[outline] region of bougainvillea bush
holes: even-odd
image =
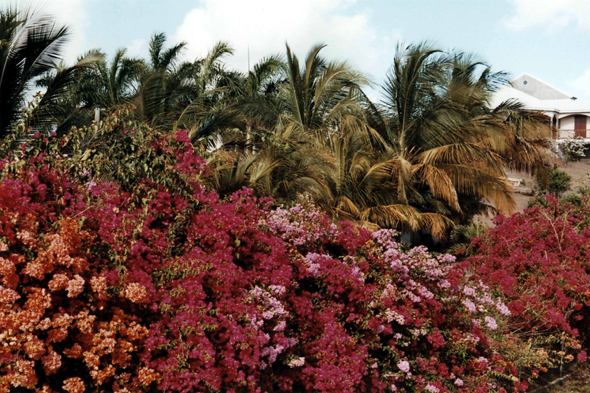
[[[392,231],[371,232],[346,224],[338,226],[310,206],[270,210],[270,201],[258,200],[246,189],[225,200],[199,186],[207,167],[191,146],[184,131],[164,136],[150,130],[122,127],[113,116],[106,130],[83,131],[67,138],[32,139],[20,152],[8,154],[1,164],[0,199],[0,391],[89,392],[499,392],[524,390],[515,367],[491,349],[489,342],[503,331],[502,318],[511,311],[481,282],[460,285],[464,272],[449,255],[433,256],[423,246],[405,251],[394,240]],[[134,155],[107,155],[99,147],[116,143]],[[92,144],[101,137],[110,143]]]
[[[576,359],[583,362],[587,360],[585,347],[588,338],[590,310],[590,205],[588,197],[581,197],[574,203],[564,203],[547,194],[543,199],[544,204],[509,217],[496,217],[496,226],[471,244],[472,251],[479,254],[468,259],[473,271],[470,280],[486,282],[491,288],[492,293],[502,298],[512,314],[503,318],[507,328],[500,341],[492,344],[508,358],[513,358],[517,367],[533,379],[552,368],[562,369]]]

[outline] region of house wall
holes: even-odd
[[[563,117],[559,120],[558,127],[559,129],[558,138],[567,138],[582,137],[590,139],[590,132],[588,132],[590,129],[590,117],[588,116],[586,127],[587,132],[580,133],[577,131],[575,131],[575,120],[576,116],[587,116],[583,113],[579,113],[577,114],[569,115],[569,114]]]
[[[571,115],[560,119],[560,127],[558,127],[562,130],[573,130],[575,126],[575,116]]]

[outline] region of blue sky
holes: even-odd
[[[314,43],[327,43],[325,55],[331,58],[346,60],[379,83],[390,65],[398,42],[413,43],[428,40],[443,49],[453,49],[473,53],[497,70],[507,71],[514,77],[527,72],[572,95],[590,102],[590,0],[173,0],[26,0],[20,1],[0,0],[0,4],[29,5],[53,14],[73,28],[73,35],[65,56],[70,62],[85,50],[100,48],[110,55],[118,48],[127,47],[130,55],[146,56],[149,37],[156,31],[166,32],[170,42],[186,41],[188,45],[185,55],[188,60],[203,55],[219,40],[230,41],[236,53],[228,62],[233,67],[247,69],[248,46],[252,62],[265,55],[284,52],[285,40],[302,58]]]

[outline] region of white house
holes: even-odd
[[[582,138],[590,144],[590,103],[581,101],[563,92],[543,81],[528,74],[523,74],[496,92],[491,105],[495,106],[508,99],[515,99],[524,104],[527,109],[542,111],[550,118],[555,129],[553,137],[558,141],[570,138]]]

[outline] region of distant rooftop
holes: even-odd
[[[512,81],[510,85],[516,89],[541,100],[570,99],[572,97],[547,83],[537,78],[525,73]]]
[[[491,104],[494,107],[507,100],[516,100],[524,104],[527,109],[540,110],[547,112],[578,112],[583,113],[590,112],[590,103],[578,100],[570,95],[537,78],[525,73],[515,79],[508,85],[501,87],[494,95]]]

